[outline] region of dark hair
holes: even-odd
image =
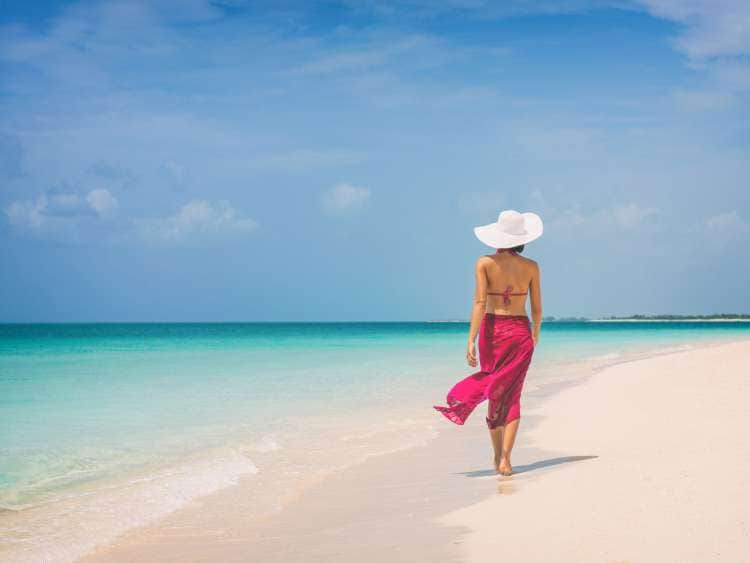
[[[523,252],[524,248],[525,245],[524,244],[510,248],[512,250],[519,253]]]

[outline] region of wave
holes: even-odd
[[[100,545],[111,541],[128,530],[149,523],[190,504],[193,500],[235,484],[244,476],[256,474],[258,470],[251,459],[236,449],[224,449],[179,465],[163,468],[147,475],[133,476],[114,482],[78,491],[61,500],[25,510],[0,512],[0,539],[0,559],[17,562],[60,561],[71,562]]]

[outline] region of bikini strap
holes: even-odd
[[[495,295],[499,295],[503,297],[503,301],[505,305],[509,305],[511,301],[510,298],[511,295],[526,295],[526,292],[520,293],[512,293],[512,286],[508,285],[505,291],[501,292],[488,292],[488,294]],[[502,248],[497,250],[498,253],[507,252],[513,255],[518,255],[517,251],[516,251],[511,248]]]

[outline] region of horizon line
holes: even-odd
[[[142,320],[100,320],[48,321],[10,321],[0,320],[0,325],[98,325],[119,324],[123,325],[148,324],[217,324],[357,324],[367,323],[378,324],[401,324],[420,323],[449,324],[470,323],[470,319],[445,319],[375,320],[293,320]],[[561,317],[551,316],[542,318],[542,322],[601,321],[676,321],[693,319],[698,320],[708,320],[712,319],[727,320],[750,320],[750,313],[683,314],[644,314],[640,313],[631,315],[615,315],[591,317],[577,316],[567,316]]]

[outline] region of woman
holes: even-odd
[[[480,370],[457,383],[449,392],[446,399],[448,406],[433,407],[454,423],[462,425],[480,402],[488,399],[488,414],[486,418],[494,451],[494,464],[496,472],[502,475],[512,475],[512,468],[510,458],[520,419],[520,398],[526,373],[539,337],[542,318],[542,310],[539,266],[535,261],[520,256],[525,244],[541,236],[543,230],[542,219],[536,214],[507,210],[500,213],[497,222],[474,228],[478,240],[498,250],[495,254],[480,257],[476,264],[476,286],[466,356],[470,367],[477,367],[475,339],[479,335],[479,358]],[[533,330],[525,309],[527,294],[530,298]]]

